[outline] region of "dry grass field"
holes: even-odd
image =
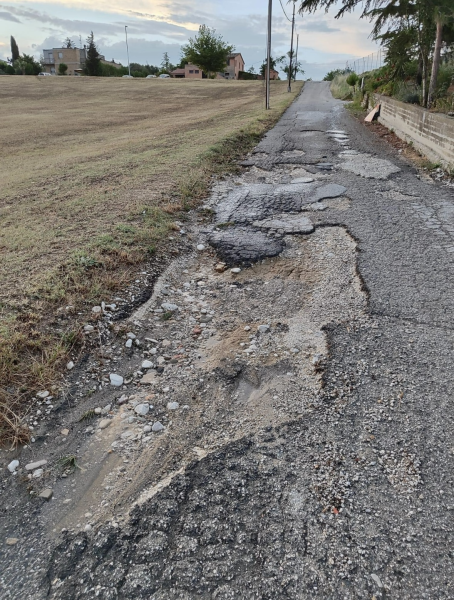
[[[127,282],[134,265],[147,258],[165,238],[178,212],[193,205],[206,192],[210,176],[234,169],[236,161],[271,126],[301,88],[297,83],[292,94],[287,94],[285,81],[273,83],[271,95],[273,110],[265,112],[263,82],[253,81],[107,79],[95,78],[44,77],[0,77],[0,100],[3,116],[0,132],[0,220],[0,317],[0,403],[6,404],[9,397],[26,394],[48,382],[66,349],[43,323],[47,315],[63,304],[72,304],[80,310]]]

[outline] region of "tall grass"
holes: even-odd
[[[333,97],[343,100],[351,100],[353,97],[353,88],[347,84],[347,79],[349,74],[337,74],[331,82],[330,87]]]

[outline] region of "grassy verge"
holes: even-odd
[[[128,161],[122,164],[117,156],[104,160],[100,166],[82,163],[75,165],[73,172],[84,169],[83,179],[77,180],[79,187],[83,181],[96,182],[96,187],[80,186],[74,196],[74,176],[58,179],[58,197],[68,197],[71,204],[71,218],[82,225],[87,209],[95,214],[107,193],[112,205],[127,206],[127,210],[117,212],[122,217],[102,222],[93,221],[84,238],[75,236],[70,250],[60,253],[52,265],[52,254],[44,256],[37,272],[39,276],[21,278],[9,297],[0,298],[0,443],[16,446],[27,441],[29,432],[22,424],[21,417],[27,409],[30,400],[39,390],[50,389],[55,396],[59,391],[59,382],[69,354],[83,344],[82,326],[91,316],[89,308],[128,285],[143,262],[150,259],[163,245],[177,218],[183,219],[186,211],[196,207],[208,192],[213,177],[238,171],[238,160],[256,145],[266,131],[272,127],[300,90],[298,84],[293,94],[276,93],[272,111],[254,107],[237,125],[233,120],[229,135],[215,135],[218,141],[195,156],[190,150],[195,147],[194,142],[182,156],[178,155],[178,166],[171,166],[179,150],[178,144],[159,163],[161,171],[179,168],[172,184],[152,194],[141,193],[146,170],[158,162],[145,145],[140,159],[136,159],[132,169],[128,151]],[[10,236],[8,243],[14,251],[14,242],[21,251],[28,232],[24,228],[18,242]],[[58,227],[49,243],[50,248],[67,235],[64,229],[60,237]],[[132,181],[134,185],[134,201],[127,203],[123,200]],[[107,186],[103,180],[100,187],[98,179],[111,167],[112,171]],[[13,274],[18,254],[11,252],[8,256]],[[193,135],[192,131],[182,134],[175,130],[175,136],[179,141]],[[66,307],[64,325],[58,315],[60,307]],[[8,191],[5,206],[11,206],[12,193]],[[24,198],[28,189],[24,183],[19,191]],[[54,186],[56,179],[50,177],[48,186]],[[30,271],[35,267],[31,257]],[[50,198],[49,203],[57,202],[55,198]],[[131,169],[136,179],[131,179]],[[18,211],[23,210],[18,202]]]

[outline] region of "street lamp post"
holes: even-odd
[[[127,27],[129,27],[125,25],[126,46],[127,51],[128,69],[129,76],[131,76],[130,66],[129,55],[128,43],[127,32]]]

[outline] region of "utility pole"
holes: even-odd
[[[292,29],[291,38],[290,58],[289,63],[288,85],[288,92],[291,92],[291,86],[292,70],[293,48],[294,25],[295,23],[295,6],[296,0],[294,0],[293,3]]]
[[[268,7],[268,19],[267,42],[267,60],[265,76],[265,88],[266,98],[265,105],[266,110],[270,110],[270,80],[271,58],[271,35],[272,13],[272,0],[269,0]]]
[[[128,43],[127,34],[127,27],[129,27],[125,25],[126,46],[127,51],[128,69],[129,76],[131,76],[130,66],[129,55]]]
[[[297,34],[297,40],[295,58],[295,72],[294,81],[296,81],[297,72],[298,64],[297,58],[298,56],[299,37],[299,36],[298,32]]]

